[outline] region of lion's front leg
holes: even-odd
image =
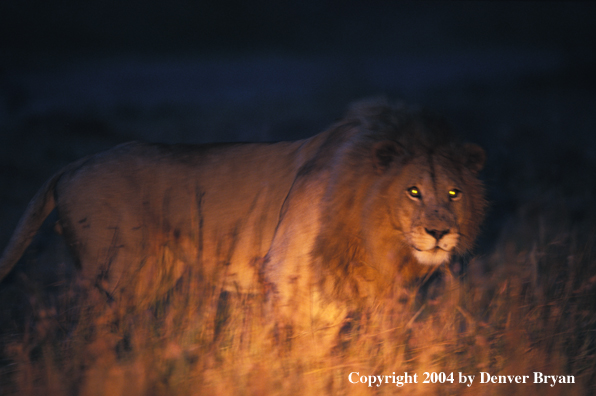
[[[275,322],[275,337],[282,349],[295,355],[314,358],[328,356],[340,342],[340,334],[349,316],[349,310],[347,304],[332,298],[322,292],[319,277],[314,275],[314,267],[311,262],[313,256],[309,253],[302,256],[297,255],[288,257],[282,262],[270,261],[275,257],[267,257],[265,265],[272,267],[269,273],[274,276],[269,283],[268,301],[269,307],[268,312]]]
[[[271,291],[269,301],[270,307],[268,311],[275,321],[274,337],[283,351],[305,357],[315,358],[327,356],[341,343],[341,333],[347,322],[349,315],[347,307],[335,301],[326,301],[312,284],[309,278],[296,276],[286,284],[280,283],[278,288]]]
[[[319,175],[315,181],[305,177],[296,181],[287,199],[270,249],[265,258],[263,280],[268,286],[269,314],[276,323],[276,337],[285,348],[306,353],[324,354],[329,348],[331,341],[339,328],[345,313],[335,302],[325,300],[319,291],[318,278],[314,273],[313,250],[317,238],[321,230],[321,202],[325,189],[324,176]]]

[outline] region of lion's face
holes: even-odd
[[[422,265],[439,265],[449,260],[454,253],[461,253],[470,247],[465,234],[472,230],[467,230],[467,224],[474,220],[469,217],[471,199],[463,173],[468,171],[456,166],[447,158],[437,155],[414,158],[403,166],[398,182],[393,186],[391,194],[395,203],[392,210],[393,222],[401,229],[406,244],[410,247],[412,255]]]

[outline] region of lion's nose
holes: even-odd
[[[432,229],[425,228],[425,230],[428,234],[432,236],[438,241],[440,241],[442,237],[448,233],[449,231],[449,229],[440,230]]]

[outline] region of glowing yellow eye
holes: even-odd
[[[416,187],[411,187],[407,190],[411,197],[418,198],[422,197],[421,196],[419,189]]]
[[[453,190],[449,190],[448,194],[449,194],[450,199],[458,199],[460,197],[461,191],[456,189],[451,189]]]

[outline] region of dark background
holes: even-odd
[[[488,185],[492,210],[479,249],[489,250],[512,218],[561,215],[570,223],[590,221],[595,193],[596,131],[596,4],[588,2],[433,2],[282,0],[224,1],[8,0],[0,1],[0,246],[4,246],[29,199],[48,177],[66,163],[131,139],[168,142],[259,141],[302,138],[318,133],[342,114],[347,105],[358,98],[381,95],[428,107],[448,117],[466,139],[482,144],[490,155],[484,177]]]

